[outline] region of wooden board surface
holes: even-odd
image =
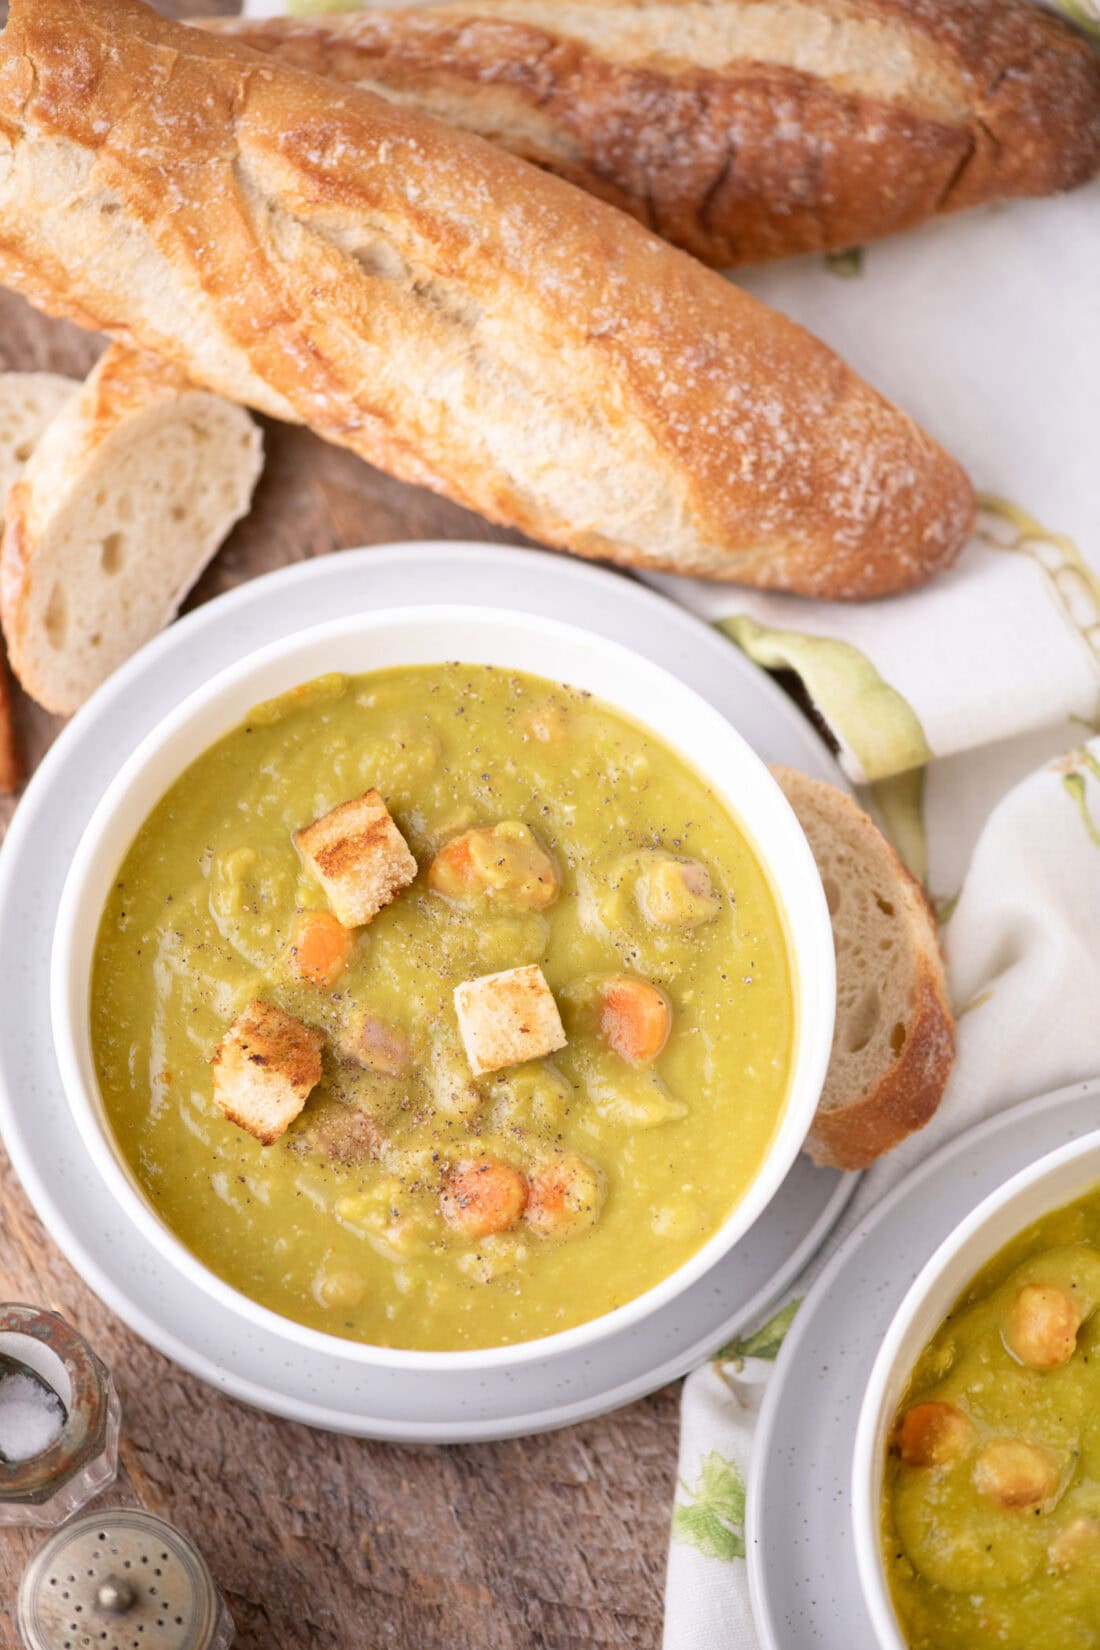
[[[665,1556],[676,1459],[678,1388],[672,1388],[603,1420],[531,1440],[453,1449],[407,1449],[338,1438],[257,1414],[202,1385],[136,1339],[101,1305],[58,1254],[0,1154],[0,1294],[57,1308],[86,1335],[112,1369],[124,1404],[123,1472],[114,1499],[136,1501],[172,1520],[200,1542],[231,1604],[243,1650],[563,1650],[608,1646],[652,1647],[659,1643]],[[266,471],[251,515],[226,545],[192,598],[196,604],[273,567],[356,544],[420,538],[510,538],[432,494],[402,486],[302,431],[268,425]],[[85,373],[101,344],[69,326],[40,318],[20,301],[0,292],[0,368]],[[12,1608],[23,1567],[42,1535],[5,1531],[0,1539],[0,1611]],[[16,711],[29,760],[39,760],[61,724],[20,697]],[[186,6],[161,0],[165,12],[227,12],[236,6],[211,0]],[[0,1613],[0,1647],[16,1642]],[[0,801],[0,834],[13,809]]]

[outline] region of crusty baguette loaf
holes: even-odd
[[[718,267],[851,246],[919,224],[934,215],[1000,198],[1046,194],[1072,187],[1100,170],[1100,59],[1068,26],[1036,5],[1007,0],[573,0],[454,0],[307,20],[223,20],[212,25],[302,68],[361,85],[492,139],[625,209],[663,236]]]
[[[908,872],[870,818],[843,791],[787,768],[774,768],[774,774],[800,820],[818,864],[832,916],[837,959],[837,1017],[831,1064],[806,1149],[817,1164],[860,1170],[927,1123],[939,1105],[955,1056],[955,1035],[934,917],[921,885]]]
[[[0,611],[12,666],[27,692],[52,711],[73,712],[106,676],[170,621],[184,595],[247,507],[262,464],[260,432],[244,409],[191,386],[175,368],[118,344],[109,347],[77,395],[68,400],[45,432],[11,493],[0,558]]]
[[[966,476],[934,443],[811,336],[605,204],[481,140],[360,90],[331,83],[156,15],[135,0],[14,0],[0,46],[0,276],[38,304],[168,357],[195,382],[279,417],[300,421],[403,478],[432,486],[492,518],[585,554],[831,597],[874,596],[909,588],[952,559],[968,534],[974,502]]]

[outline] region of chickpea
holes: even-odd
[[[600,1214],[605,1194],[604,1177],[598,1168],[579,1155],[568,1154],[544,1162],[533,1171],[530,1177],[525,1219],[534,1230],[544,1237],[571,1236],[593,1225]]]
[[[895,1446],[902,1461],[914,1467],[938,1467],[951,1465],[967,1456],[975,1446],[976,1435],[973,1423],[957,1406],[947,1402],[929,1401],[910,1408],[903,1417],[896,1433]]]
[[[528,1187],[523,1175],[510,1165],[498,1159],[482,1158],[458,1163],[449,1173],[440,1196],[440,1208],[446,1223],[463,1236],[477,1239],[515,1227],[523,1214],[528,1197]]]
[[[637,899],[643,915],[654,926],[665,928],[690,928],[711,920],[719,910],[719,901],[706,868],[697,861],[660,857],[643,870],[636,885]]]
[[[1053,1538],[1048,1548],[1048,1562],[1052,1568],[1065,1569],[1087,1566],[1094,1567],[1100,1559],[1100,1521],[1093,1517],[1081,1516],[1073,1520]]]
[[[1050,1452],[1041,1446],[1012,1438],[993,1439],[982,1448],[974,1467],[974,1485],[981,1496],[1005,1508],[1032,1508],[1051,1499],[1057,1492],[1061,1477],[1060,1469]]]
[[[1013,1302],[1002,1336],[1006,1348],[1017,1361],[1029,1368],[1046,1371],[1059,1367],[1070,1361],[1076,1349],[1076,1337],[1084,1316],[1077,1301],[1070,1291],[1056,1285],[1029,1283],[1020,1288]]]

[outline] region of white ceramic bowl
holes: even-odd
[[[722,716],[682,682],[630,650],[573,626],[497,609],[450,607],[382,610],[310,629],[264,648],[218,676],[183,702],[133,753],[99,803],[76,852],[60,901],[51,968],[51,1012],[58,1059],[68,1101],[85,1145],[110,1190],[150,1246],[182,1273],[241,1317],[296,1343],[365,1363],[438,1370],[509,1365],[586,1345],[651,1313],[696,1281],[743,1236],[767,1205],[788,1172],[811,1122],[828,1065],[836,1000],[831,922],[812,854],[792,811],[764,765]],[[354,1342],[306,1328],[256,1303],[214,1275],[176,1238],[151,1207],[116,1146],[97,1088],[90,1037],[89,988],[97,930],[111,884],[140,826],[167,789],[196,758],[244,719],[252,706],[325,671],[359,672],[449,660],[516,668],[588,690],[652,729],[705,776],[739,822],[769,873],[786,928],[794,980],[797,1025],[786,1109],[760,1172],[718,1233],[677,1271],[638,1298],[592,1321],[542,1339],[500,1348],[457,1352],[415,1352]]]
[[[892,1604],[880,1542],[879,1511],[888,1442],[899,1403],[916,1360],[966,1286],[1011,1239],[1041,1217],[1077,1199],[1100,1184],[1100,1135],[1100,1131],[1083,1137],[1037,1160],[994,1191],[945,1239],[915,1279],[892,1320],[872,1369],[857,1425],[853,1468],[852,1513],[857,1565],[862,1589],[880,1650],[908,1650]]]

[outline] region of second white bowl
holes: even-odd
[[[897,1409],[917,1359],[957,1299],[983,1267],[1016,1235],[1045,1215],[1081,1197],[1100,1182],[1100,1135],[1099,1131],[1083,1137],[1037,1160],[992,1193],[946,1238],[915,1279],[891,1322],[871,1372],[858,1421],[854,1455],[852,1500],[855,1549],[860,1581],[880,1650],[908,1650],[894,1611],[882,1552],[880,1510],[887,1451]]]

